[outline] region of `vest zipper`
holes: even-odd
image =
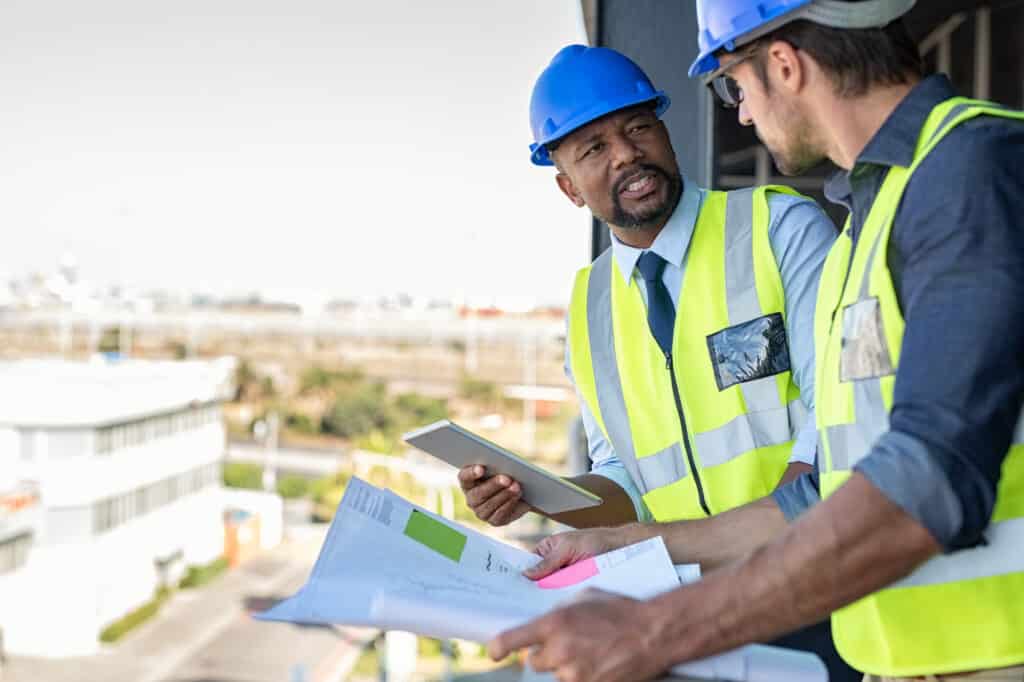
[[[695,461],[690,443],[688,430],[682,406],[681,399],[674,372],[672,355],[666,352],[666,367],[669,372],[676,408],[681,428],[684,446],[691,474],[694,478],[700,505],[706,515],[711,517],[712,513],[706,500],[701,479]]]

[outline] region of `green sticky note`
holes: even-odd
[[[404,530],[406,536],[456,562],[460,561],[467,539],[464,535],[427,515],[414,509]]]

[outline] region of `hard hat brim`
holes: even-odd
[[[671,98],[663,91],[655,91],[652,96],[650,92],[637,96],[621,98],[617,100],[600,102],[590,109],[577,115],[559,127],[558,135],[530,144],[532,164],[540,166],[553,166],[555,162],[551,160],[547,145],[561,139],[588,124],[602,117],[630,107],[635,106],[648,102],[655,102],[655,115],[660,118],[671,105]]]

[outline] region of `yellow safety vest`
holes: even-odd
[[[651,514],[659,521],[696,518],[730,509],[767,495],[777,485],[787,465],[793,439],[807,417],[792,379],[784,321],[785,298],[778,266],[769,243],[768,190],[795,194],[786,187],[766,187],[728,192],[707,192],[688,251],[685,273],[678,299],[671,363],[648,330],[646,307],[636,282],[623,278],[609,249],[592,264],[577,273],[570,310],[569,338],[571,370],[579,391],[608,441],[640,490]]]
[[[1020,424],[1003,467],[992,518],[986,533],[987,545],[934,558],[906,578],[833,614],[833,635],[840,654],[853,667],[878,676],[915,676],[1011,666],[1024,662],[1024,431]],[[890,168],[873,204],[854,249],[848,231],[841,235],[827,258],[820,284],[815,323],[816,361],[816,412],[823,497],[835,491],[888,427],[905,323],[898,303],[886,256],[894,217],[907,184],[917,166],[950,130],[963,121],[982,115],[1024,119],[1024,113],[1008,111],[990,103],[954,98],[935,107],[921,131],[912,166]],[[999,333],[995,330],[980,330],[976,333]]]

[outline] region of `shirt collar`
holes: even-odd
[[[861,152],[850,172],[840,169],[830,177],[825,186],[825,194],[832,202],[843,203],[840,198],[850,196],[850,176],[857,174],[860,166],[867,164],[886,167],[899,166],[907,167],[912,164],[921,130],[934,107],[957,94],[946,75],[932,75],[920,81],[897,106]]]
[[[666,260],[668,264],[681,269],[685,255],[692,237],[703,199],[704,191],[684,177],[682,195],[675,209],[649,249]],[[613,256],[627,285],[633,281],[633,274],[640,256],[646,250],[632,247],[623,243],[612,232],[611,239]]]

